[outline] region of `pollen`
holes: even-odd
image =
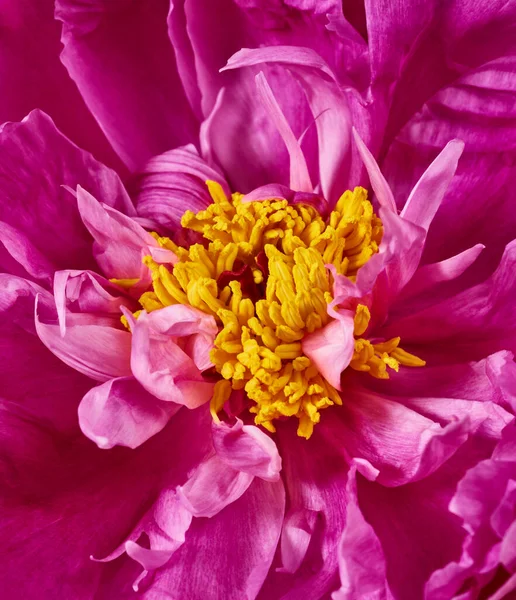
[[[215,421],[233,390],[244,390],[256,424],[274,433],[276,421],[287,417],[298,418],[298,435],[309,438],[321,417],[321,409],[342,404],[340,393],[325,380],[311,360],[303,354],[302,341],[304,337],[329,323],[328,304],[332,302],[333,276],[328,266],[332,265],[335,272],[354,280],[359,269],[378,251],[383,232],[382,223],[373,210],[365,189],[358,187],[343,194],[326,221],[311,205],[290,205],[284,199],[273,199],[256,202],[244,202],[242,194],[235,193],[229,199],[218,183],[209,180],[208,187],[213,203],[198,213],[187,211],[182,218],[183,227],[200,233],[206,242],[185,248],[178,246],[169,239],[153,234],[158,243],[176,254],[178,261],[173,267],[157,263],[148,255],[143,261],[152,274],[152,289],[141,296],[140,304],[147,313],[175,303],[188,304],[214,317],[220,327],[210,357],[219,377],[210,408]],[[399,337],[375,344],[364,338],[370,320],[369,307],[360,303],[356,308],[354,325],[355,347],[350,368],[384,379],[389,377],[388,369],[398,371],[400,366],[423,366],[425,362],[399,348]]]

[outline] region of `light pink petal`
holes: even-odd
[[[158,243],[154,238],[132,219],[113,209],[97,201],[89,192],[78,186],[77,191],[77,200],[81,217],[86,227],[95,240],[93,249],[96,260],[108,278],[139,278],[142,270],[142,256],[147,253],[149,247],[157,247]]]
[[[242,496],[255,478],[252,474],[235,470],[219,457],[215,455],[202,463],[188,481],[178,489],[181,500],[186,508],[196,517],[212,517]]]
[[[278,481],[281,468],[281,460],[275,442],[269,436],[256,426],[243,424],[238,418],[232,427],[223,422],[218,424],[214,422],[212,428],[213,444],[218,457],[226,464],[237,471],[241,471],[263,479],[267,481]]]
[[[354,314],[350,311],[339,311],[339,318],[331,321],[324,327],[306,336],[302,341],[303,352],[317,367],[319,371],[330,384],[337,389],[341,390],[341,374],[349,364],[354,352]]]
[[[357,131],[353,127],[353,136],[360,155],[368,173],[371,184],[379,204],[388,211],[397,212],[395,200],[391,190],[376,161],[371,153],[360,137]]]
[[[201,370],[209,366],[209,350],[212,346],[216,328],[214,320],[206,315],[200,317],[195,314],[201,312],[182,305],[174,305],[150,314],[142,313],[134,325],[132,336],[131,366],[133,374],[145,389],[159,399],[185,405],[189,408],[195,408],[209,401],[213,394],[214,382],[203,379]],[[213,329],[206,332],[204,325],[207,318],[212,320]]]
[[[360,597],[378,600],[394,600],[394,597],[388,585],[386,559],[379,540],[372,526],[365,519],[358,504],[356,476],[356,467],[352,466],[348,474],[348,480],[346,486],[346,523],[340,539],[338,549],[340,578],[341,588],[332,594],[332,600],[354,600]]]
[[[483,244],[478,244],[454,256],[436,263],[425,265],[418,269],[408,284],[403,291],[403,295],[404,299],[422,294],[441,283],[451,281],[459,277],[463,273],[474,263],[485,247]]]
[[[71,313],[67,315],[67,328],[65,336],[61,336],[60,328],[56,317],[47,318],[40,315],[36,305],[36,330],[39,337],[46,347],[65,363],[76,370],[97,381],[106,381],[113,378],[131,375],[130,363],[131,333],[107,325],[99,317]]]
[[[260,99],[273,123],[280,134],[287,148],[290,159],[290,188],[297,191],[312,192],[313,189],[305,158],[302,151],[300,144],[296,138],[272,91],[263,72],[260,72],[255,78],[257,88]]]
[[[180,408],[158,400],[150,394],[132,377],[125,377],[111,380],[91,389],[83,398],[79,407],[79,421],[82,432],[101,448],[111,448],[116,445],[120,445],[135,448],[163,429],[171,417]]]
[[[317,130],[318,138],[320,183],[323,194],[332,204],[349,186],[348,178],[352,169],[350,162],[350,109],[348,104],[353,98],[346,98],[336,83],[334,74],[322,58],[312,50],[308,48],[285,46],[273,46],[253,49],[242,49],[230,58],[223,70],[234,69],[267,63],[271,65],[280,64],[292,71],[298,79],[307,97]]]
[[[73,271],[59,271],[55,273],[53,290],[61,334],[64,336],[66,331],[66,315],[67,311],[75,312],[113,315],[113,326],[119,322],[122,306],[135,309],[134,302],[121,293],[117,287],[99,275],[90,271]]]
[[[94,7],[65,0],[56,2],[56,17],[63,23],[61,39],[64,47],[61,60],[78,87],[86,103],[120,157],[132,171],[140,167],[151,157],[169,149],[195,140],[198,126],[187,100],[176,68],[174,52],[169,40],[166,24],[168,5],[152,6],[143,1],[113,3],[108,0],[98,1]]]
[[[457,168],[458,161],[464,149],[464,143],[459,140],[451,140],[423,174],[412,190],[401,213],[403,218],[421,227],[427,231],[440,205]]]

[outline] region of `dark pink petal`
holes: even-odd
[[[105,449],[118,445],[136,448],[165,427],[171,417],[180,408],[159,400],[150,394],[132,377],[125,377],[110,380],[90,390],[83,398],[78,410],[79,422],[82,432],[100,447]]]
[[[381,330],[381,335],[389,336],[393,331],[404,340],[425,345],[429,352],[437,353],[441,361],[446,359],[452,351],[456,356],[459,350],[463,361],[503,349],[510,349],[514,345],[515,313],[513,309],[514,285],[513,273],[516,256],[516,243],[511,243],[507,247],[498,268],[492,276],[482,283],[428,308],[407,316],[396,319],[396,325],[388,325],[385,330]],[[449,345],[452,340],[455,346]]]
[[[0,411],[0,468],[2,472],[1,511],[0,525],[2,538],[5,542],[0,550],[0,576],[5,597],[50,600],[55,600],[56,590],[66,598],[89,600],[93,597],[128,598],[122,589],[113,589],[110,580],[121,580],[116,574],[118,568],[127,574],[125,559],[119,560],[117,570],[91,560],[89,556],[102,557],[111,551],[144,516],[153,500],[158,497],[166,482],[171,486],[181,484],[206,451],[201,439],[194,445],[190,441],[203,430],[199,415],[191,411],[182,411],[165,429],[139,448],[132,450],[120,448],[107,451],[99,449],[82,435],[70,438],[58,436],[27,420],[23,421],[4,411]],[[31,577],[26,577],[27,560],[31,561]],[[111,596],[102,594],[104,586],[114,592]],[[209,425],[206,421],[204,430],[209,436]]]
[[[232,427],[223,422],[212,424],[212,432],[214,448],[218,456],[225,464],[238,471],[242,471],[269,481],[278,481],[281,468],[281,460],[274,440],[255,425],[244,425],[238,418]]]
[[[212,398],[214,382],[203,379],[202,371],[210,367],[209,352],[213,346],[213,340],[218,330],[213,318],[190,307],[181,305],[173,305],[149,314],[142,313],[133,326],[131,361],[132,373],[145,389],[159,399],[185,405],[194,409]]]
[[[24,2],[4,3],[2,14],[2,35],[0,39],[0,80],[2,81],[0,107],[0,123],[11,121],[19,121],[33,109],[38,108],[50,115],[59,129],[79,146],[93,153],[95,157],[111,167],[123,169],[123,165],[111,147],[97,123],[86,107],[75,85],[59,60],[59,54],[62,48],[59,40],[60,26],[54,19],[52,2]]]
[[[102,318],[93,315],[68,313],[66,335],[61,336],[60,327],[57,321],[57,317],[41,315],[36,305],[36,330],[39,337],[45,346],[66,364],[78,371],[97,381],[107,381],[113,378],[131,375],[130,361],[131,345],[131,336],[129,332],[114,328],[110,319],[107,324]]]
[[[426,477],[448,460],[467,439],[469,434],[480,425],[472,421],[458,409],[454,415],[440,423],[409,407],[370,392],[361,392],[355,388],[342,391],[344,405],[333,412],[337,420],[336,430],[340,430],[339,437],[350,456],[366,460],[380,471],[377,481],[387,486],[397,486]]]
[[[93,247],[94,257],[108,278],[139,278],[142,271],[142,257],[149,253],[149,248],[158,246],[157,241],[146,231],[132,219],[114,209],[99,202],[87,191],[78,185],[77,192],[77,201],[80,214],[84,224],[95,240]]]
[[[351,467],[346,487],[346,523],[340,539],[338,548],[340,579],[341,585],[340,589],[332,594],[332,600],[353,600],[359,597],[368,597],[380,600],[393,600],[394,597],[389,587],[386,576],[386,559],[379,540],[372,526],[365,519],[358,504],[356,477],[356,467]]]
[[[0,151],[1,163],[4,174],[0,188],[0,222],[7,224],[2,234],[7,248],[30,274],[48,284],[54,270],[70,268],[86,269],[95,267],[91,252],[91,239],[80,218],[76,200],[63,186],[76,187],[80,182],[105,202],[128,214],[134,214],[134,210],[117,174],[99,163],[89,154],[79,149],[58,131],[49,117],[40,111],[34,111],[20,123],[6,123],[0,132]]]
[[[212,201],[206,184],[206,180],[213,180],[221,184],[226,194],[230,195],[230,191],[222,175],[203,160],[193,145],[171,150],[150,159],[143,168],[137,183],[137,210],[139,215],[152,221],[163,230],[165,234],[182,235],[180,223],[182,215],[188,210],[195,212],[205,209]]]
[[[281,536],[280,551],[259,597],[264,600],[282,598],[293,600],[300,598],[325,598],[335,589],[338,572],[338,558],[336,550],[339,538],[345,523],[346,499],[346,485],[348,466],[342,451],[342,440],[335,446],[333,437],[329,436],[328,426],[331,419],[323,419],[316,427],[309,443],[297,436],[294,423],[287,422],[278,426],[277,439],[283,461],[283,475],[289,501]]]
[[[78,3],[73,0],[59,0],[56,4],[56,16],[63,24],[61,40],[64,46],[61,58],[70,75],[77,85],[86,103],[122,160],[132,170],[142,166],[149,158],[173,147],[194,141],[197,135],[197,122],[189,106],[177,71],[173,49],[168,38],[166,19],[169,6],[167,1],[151,6],[145,1],[113,3],[105,0],[91,4]]]
[[[151,585],[144,595],[145,600],[160,600],[168,594],[183,598],[203,597],[212,600],[221,597],[228,600],[255,599],[267,575],[276,549],[284,516],[285,496],[282,482],[268,482],[255,478],[249,488],[241,497],[211,519],[194,519],[188,532],[186,541],[175,553],[170,561],[155,573]],[[238,534],[235,536],[235,524],[238,524]],[[216,572],[216,585],[213,579]]]
[[[36,284],[7,274],[0,274],[0,384],[3,407],[19,417],[31,421],[38,420],[50,433],[55,431],[71,434],[78,434],[77,408],[80,398],[94,383],[88,378],[67,366],[47,350],[36,335],[34,321],[34,300],[36,294],[40,294],[40,303],[49,307],[53,304],[51,296]]]

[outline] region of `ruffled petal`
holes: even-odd
[[[155,248],[159,246],[157,241],[135,221],[116,210],[100,203],[87,191],[78,185],[77,190],[77,201],[80,214],[85,226],[94,238],[93,252],[96,260],[106,275],[111,278],[140,278],[142,271],[142,257],[150,253],[150,248]]]
[[[125,377],[110,380],[90,390],[83,398],[78,409],[79,421],[82,432],[101,448],[106,449],[118,445],[136,448],[165,427],[171,417],[180,408],[159,400],[150,394],[132,377]]]
[[[131,376],[130,360],[131,348],[131,336],[129,332],[114,328],[111,322],[106,323],[102,318],[93,315],[68,313],[66,335],[61,336],[60,327],[57,321],[57,316],[40,314],[37,304],[35,321],[37,334],[45,346],[66,364],[83,374],[97,381],[107,381],[113,378]]]
[[[176,146],[196,140],[198,125],[188,103],[177,71],[174,53],[168,37],[166,22],[168,6],[164,3],[152,7],[146,2],[111,2],[103,0],[90,4],[78,3],[73,0],[59,0],[56,4],[56,16],[63,24],[61,40],[64,47],[60,58],[77,85],[86,103],[124,163],[132,170],[142,166],[149,158]]]
[[[340,579],[341,585],[340,589],[332,594],[332,600],[353,600],[359,597],[368,597],[380,600],[393,600],[394,596],[389,588],[386,576],[386,560],[379,540],[372,526],[365,519],[358,504],[356,477],[356,467],[351,467],[346,486],[346,523],[340,539],[338,548]]]
[[[181,218],[187,209],[195,212],[205,209],[212,201],[206,185],[207,180],[217,181],[223,188],[225,193],[229,195],[230,191],[222,175],[203,160],[193,145],[171,150],[149,160],[143,168],[137,184],[137,210],[139,215],[156,223],[163,232],[176,238],[184,233],[181,229]]]
[[[341,390],[340,378],[342,373],[350,363],[354,350],[354,314],[350,311],[339,311],[339,318],[332,321],[321,329],[304,337],[302,341],[303,352],[316,366],[325,379],[335,388]]]
[[[160,600],[168,593],[183,598],[203,597],[212,600],[222,597],[226,600],[239,600],[243,597],[254,600],[257,596],[267,575],[275,553],[283,520],[285,501],[284,487],[281,481],[269,482],[255,478],[245,493],[237,500],[211,519],[194,519],[188,532],[186,542],[175,553],[169,562],[155,573],[151,587],[144,593],[147,600]],[[235,536],[235,524],[238,524],[239,534]]]
[[[134,209],[117,174],[99,163],[89,154],[77,148],[57,130],[49,117],[40,111],[33,111],[20,123],[6,123],[0,131],[0,158],[4,175],[0,191],[1,198],[0,219],[7,226],[0,235],[7,248],[30,274],[48,285],[54,270],[70,268],[84,269],[93,268],[90,238],[81,221],[76,200],[63,186],[76,187],[79,182],[85,185],[107,203],[128,214],[134,214]]]
[[[213,341],[217,333],[217,328],[213,317],[185,305],[173,305],[149,314],[143,312],[133,326],[131,364],[133,374],[145,389],[159,399],[185,405],[189,408],[195,408],[211,399],[213,392],[214,382],[203,379],[202,371],[210,367],[209,352],[213,345]]]
[[[243,424],[241,420],[237,419],[234,425],[230,426],[224,422],[212,424],[212,432],[214,448],[217,455],[223,462],[235,470],[244,472],[268,481],[278,481],[281,468],[281,458],[275,443],[269,436],[256,426]]]

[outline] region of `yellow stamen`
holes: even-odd
[[[328,304],[332,302],[333,279],[327,264],[333,265],[338,273],[354,279],[358,270],[377,252],[383,234],[382,223],[376,215],[364,189],[359,187],[344,193],[326,222],[311,205],[288,205],[287,200],[273,199],[258,202],[242,203],[242,194],[234,194],[228,199],[219,183],[208,181],[207,186],[214,203],[198,213],[186,212],[182,219],[182,226],[201,233],[208,242],[206,246],[196,244],[187,249],[179,247],[166,238],[153,234],[160,245],[174,252],[178,260],[174,265],[159,265],[150,257],[143,258],[152,275],[153,290],[142,295],[140,302],[144,310],[151,311],[176,303],[188,304],[214,317],[220,328],[209,358],[222,378],[216,383],[210,410],[215,421],[233,390],[244,389],[252,404],[249,410],[255,415],[255,423],[274,433],[274,420],[294,416],[299,420],[298,435],[309,438],[320,419],[320,411],[330,406],[343,404],[340,395],[323,377],[302,350],[303,337],[329,323]],[[399,348],[399,338],[372,343],[363,337],[369,325],[371,314],[366,304],[358,304],[354,324],[355,348],[350,367],[378,378],[389,378],[388,369],[398,370],[400,366],[423,366],[423,361]],[[219,285],[220,274],[238,269],[247,264],[252,285],[257,286],[253,293],[237,278]],[[265,277],[258,259],[260,255],[266,257],[268,271]]]

